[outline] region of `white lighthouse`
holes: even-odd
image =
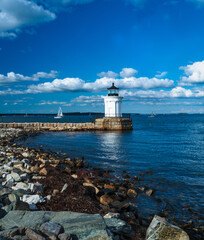
[[[102,97],[104,98],[105,108],[105,117],[122,117],[122,101],[123,97],[120,97],[119,94],[119,88],[115,87],[113,82],[112,85],[109,89],[108,87],[108,96]]]

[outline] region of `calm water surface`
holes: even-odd
[[[157,189],[153,198],[146,197],[141,195],[138,199],[137,204],[144,214],[147,213],[153,214],[164,210],[174,211],[176,216],[181,219],[193,219],[197,222],[197,218],[203,224],[204,208],[204,115],[157,115],[154,119],[144,115],[132,116],[133,122],[134,130],[129,132],[70,132],[48,133],[42,134],[34,138],[28,139],[23,143],[29,146],[55,150],[66,153],[71,157],[82,156],[93,166],[101,167],[114,170],[116,176],[121,176],[123,169],[133,176],[151,169],[154,175],[146,175],[142,181],[142,184],[146,184],[148,187]],[[157,200],[162,198],[162,202]]]

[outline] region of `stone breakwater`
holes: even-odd
[[[103,118],[101,119],[97,119],[93,122],[89,123],[42,123],[38,122],[24,123],[0,123],[0,128],[17,128],[27,130],[37,130],[62,131],[84,131],[105,130],[132,130],[132,121],[131,119],[121,118]]]
[[[108,171],[101,169],[88,168],[88,163],[81,159],[77,158],[71,159],[66,155],[29,148],[18,145],[17,141],[25,137],[33,136],[39,132],[27,131],[20,129],[0,129],[0,135],[0,228],[0,233],[1,239],[29,239],[33,240],[56,239],[65,240],[74,239],[104,240],[112,239],[116,240],[123,239],[154,240],[158,239],[173,240],[189,240],[188,235],[182,229],[170,224],[163,218],[156,216],[152,219],[146,220],[139,216],[136,205],[130,203],[130,199],[136,199],[138,195],[142,192],[151,197],[153,190],[143,187],[138,187],[139,177],[135,176],[131,179],[128,175],[123,180],[118,179]],[[200,239],[202,229],[197,229],[193,234],[191,239]],[[185,228],[189,231],[189,225]]]

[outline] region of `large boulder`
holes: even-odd
[[[101,215],[97,214],[89,214],[70,212],[63,212],[41,211],[33,211],[35,212],[27,211],[10,211],[7,215],[0,219],[0,225],[2,229],[9,229],[15,227],[22,227],[34,229],[39,230],[41,225],[46,222],[52,222],[60,224],[64,229],[64,233],[69,233],[77,237],[77,239],[84,240],[108,240],[112,239],[108,235],[106,229],[106,225]],[[1,231],[0,234],[1,236]]]
[[[190,239],[186,232],[184,231],[180,228],[167,222],[164,218],[158,217],[160,216],[155,215],[150,225],[147,230],[146,235],[146,240],[186,240],[190,240]]]

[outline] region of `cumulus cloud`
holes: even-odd
[[[132,91],[122,90],[120,94],[128,98],[150,98],[155,99],[174,98],[199,98],[204,97],[204,90],[200,89],[196,89],[190,90],[192,89],[187,89],[180,87],[176,87],[169,91],[161,90],[156,91],[152,90],[148,90],[144,91],[145,90],[137,91]]]
[[[184,70],[184,72],[186,76],[182,76],[180,84],[183,85],[189,85],[201,83],[204,83],[204,61],[200,61],[202,62],[196,62],[190,65],[180,67],[181,70]]]
[[[121,79],[116,79],[104,77],[104,78],[97,79],[95,82],[86,82],[83,80],[79,78],[74,78],[56,79],[51,82],[46,82],[41,84],[29,86],[28,90],[28,93],[41,93],[64,92],[72,92],[70,91],[84,92],[82,91],[91,92],[103,91],[105,90],[112,85],[112,82],[114,82],[116,86],[123,89],[125,88],[129,89],[130,88],[139,88],[143,89],[160,88],[169,88],[174,86],[174,84],[173,80],[142,77],[138,78],[133,77]]]
[[[35,2],[26,0],[1,0],[0,3],[0,37],[4,37],[15,38],[16,36],[16,30],[26,26],[36,25],[36,24],[44,22],[48,22],[54,20],[56,17],[55,13],[51,12],[36,4]]]
[[[120,71],[120,76],[124,78],[127,78],[135,76],[137,73],[138,75],[138,71],[132,68],[123,68],[121,72]]]
[[[50,73],[40,72],[36,72],[38,73],[31,75],[33,76],[24,76],[24,75],[12,72],[7,73],[7,75],[4,75],[0,74],[0,85],[4,85],[16,82],[27,81],[37,81],[42,78],[47,78],[45,79],[51,78],[55,78],[57,75],[57,71],[53,71],[53,69]]]
[[[109,72],[102,72],[98,74],[96,74],[100,77],[114,78],[115,78],[120,75],[112,71],[107,71]]]

